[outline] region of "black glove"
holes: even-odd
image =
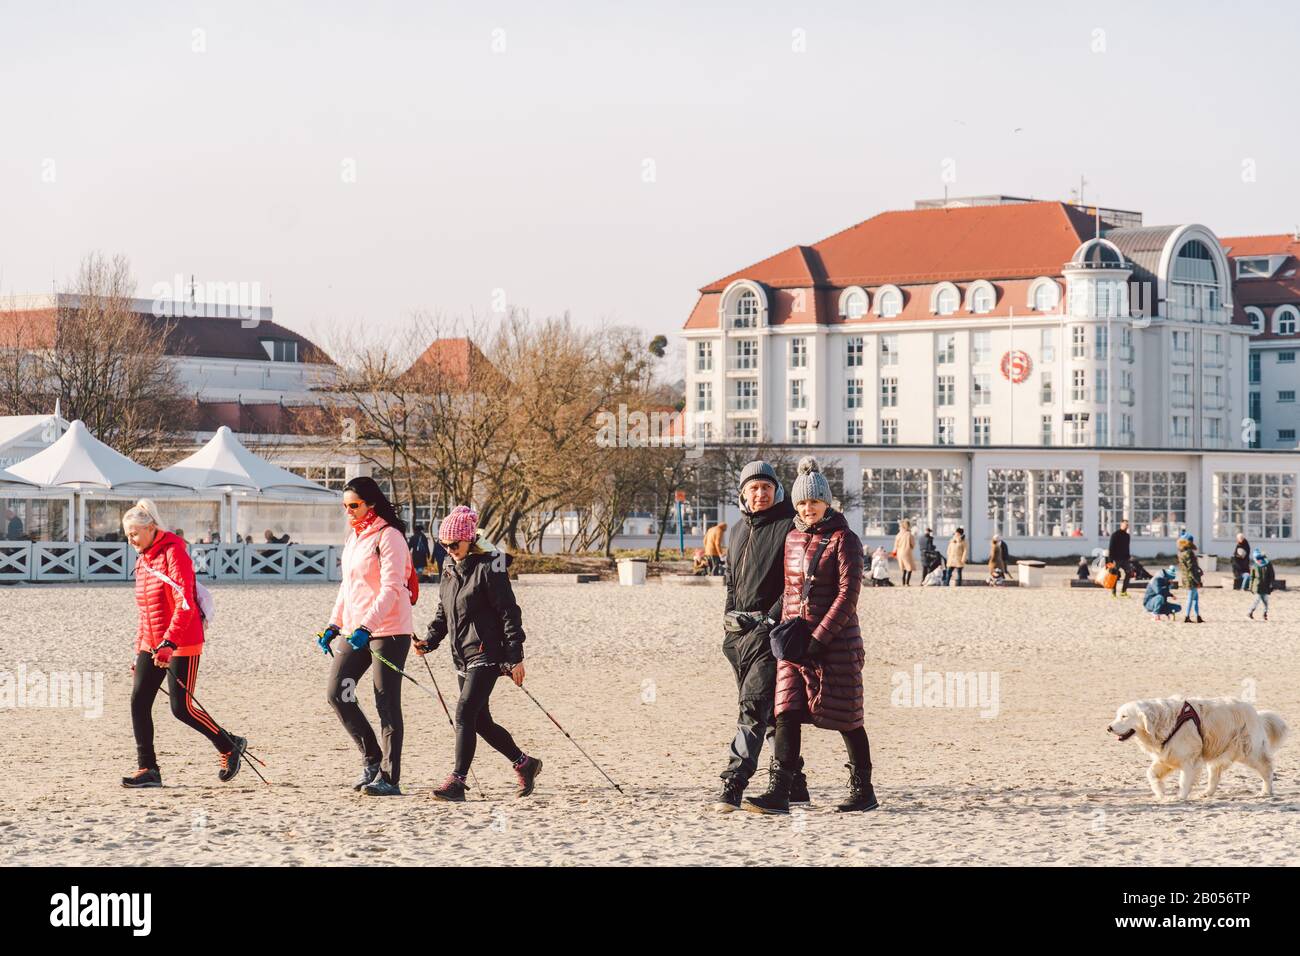
[[[814,638],[810,636],[804,658],[806,662],[815,662],[820,660],[825,656],[826,650],[826,645]]]

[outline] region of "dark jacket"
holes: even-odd
[[[761,512],[751,513],[742,507],[742,516],[730,530],[728,539],[727,564],[725,573],[726,611],[762,611],[779,620],[780,604],[784,582],[782,562],[786,536],[793,529],[794,507],[784,498]]]
[[[847,731],[863,726],[863,681],[864,647],[857,614],[857,604],[862,582],[864,560],[861,542],[841,512],[829,511],[822,521],[805,532],[793,528],[786,539],[784,554],[784,584],[782,620],[803,616],[812,628],[811,639],[822,645],[822,655],[814,661],[803,663],[778,661],[775,713],[805,711],[808,720],[819,728]],[[800,606],[805,564],[811,561],[824,537],[830,538],[813,576],[806,609]]]
[[[1275,587],[1275,571],[1271,561],[1266,560],[1261,564],[1255,564],[1250,570],[1249,590],[1254,593],[1265,595],[1272,593]]]
[[[1252,570],[1251,561],[1252,549],[1247,539],[1235,544],[1231,560],[1231,565],[1234,573],[1239,576],[1243,575]]]
[[[1155,614],[1171,613],[1180,607],[1172,603],[1172,580],[1162,572],[1154,575],[1145,590],[1143,602],[1145,610]]]
[[[421,531],[417,531],[407,540],[417,572],[422,572],[429,561],[430,551],[428,537]]]
[[[1109,560],[1113,562],[1121,569],[1127,569],[1131,557],[1130,546],[1130,535],[1128,531],[1116,529],[1110,537],[1107,552]]]
[[[472,553],[461,562],[451,561],[440,578],[438,609],[427,630],[427,639],[435,648],[450,634],[453,660],[459,668],[482,658],[494,663],[517,663],[523,660],[522,645],[525,639],[520,612],[505,567],[493,568],[502,555],[491,552],[478,554]]]

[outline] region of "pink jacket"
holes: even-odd
[[[401,532],[379,519],[358,536],[355,531],[349,533],[342,555],[342,580],[330,621],[346,636],[359,627],[365,627],[376,637],[414,634],[413,614],[407,583],[412,565],[409,549]]]

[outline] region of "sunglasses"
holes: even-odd
[[[364,502],[343,502],[343,508],[350,510],[355,510],[364,507]]]

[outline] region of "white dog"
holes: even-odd
[[[1163,798],[1162,779],[1174,770],[1180,770],[1179,799],[1186,799],[1204,764],[1210,772],[1203,796],[1213,796],[1224,768],[1237,761],[1255,770],[1263,780],[1261,796],[1273,796],[1274,753],[1287,736],[1288,728],[1281,715],[1271,711],[1258,711],[1248,702],[1230,698],[1171,698],[1131,701],[1121,706],[1107,730],[1123,742],[1135,736],[1140,746],[1153,756],[1146,776],[1157,799]]]

